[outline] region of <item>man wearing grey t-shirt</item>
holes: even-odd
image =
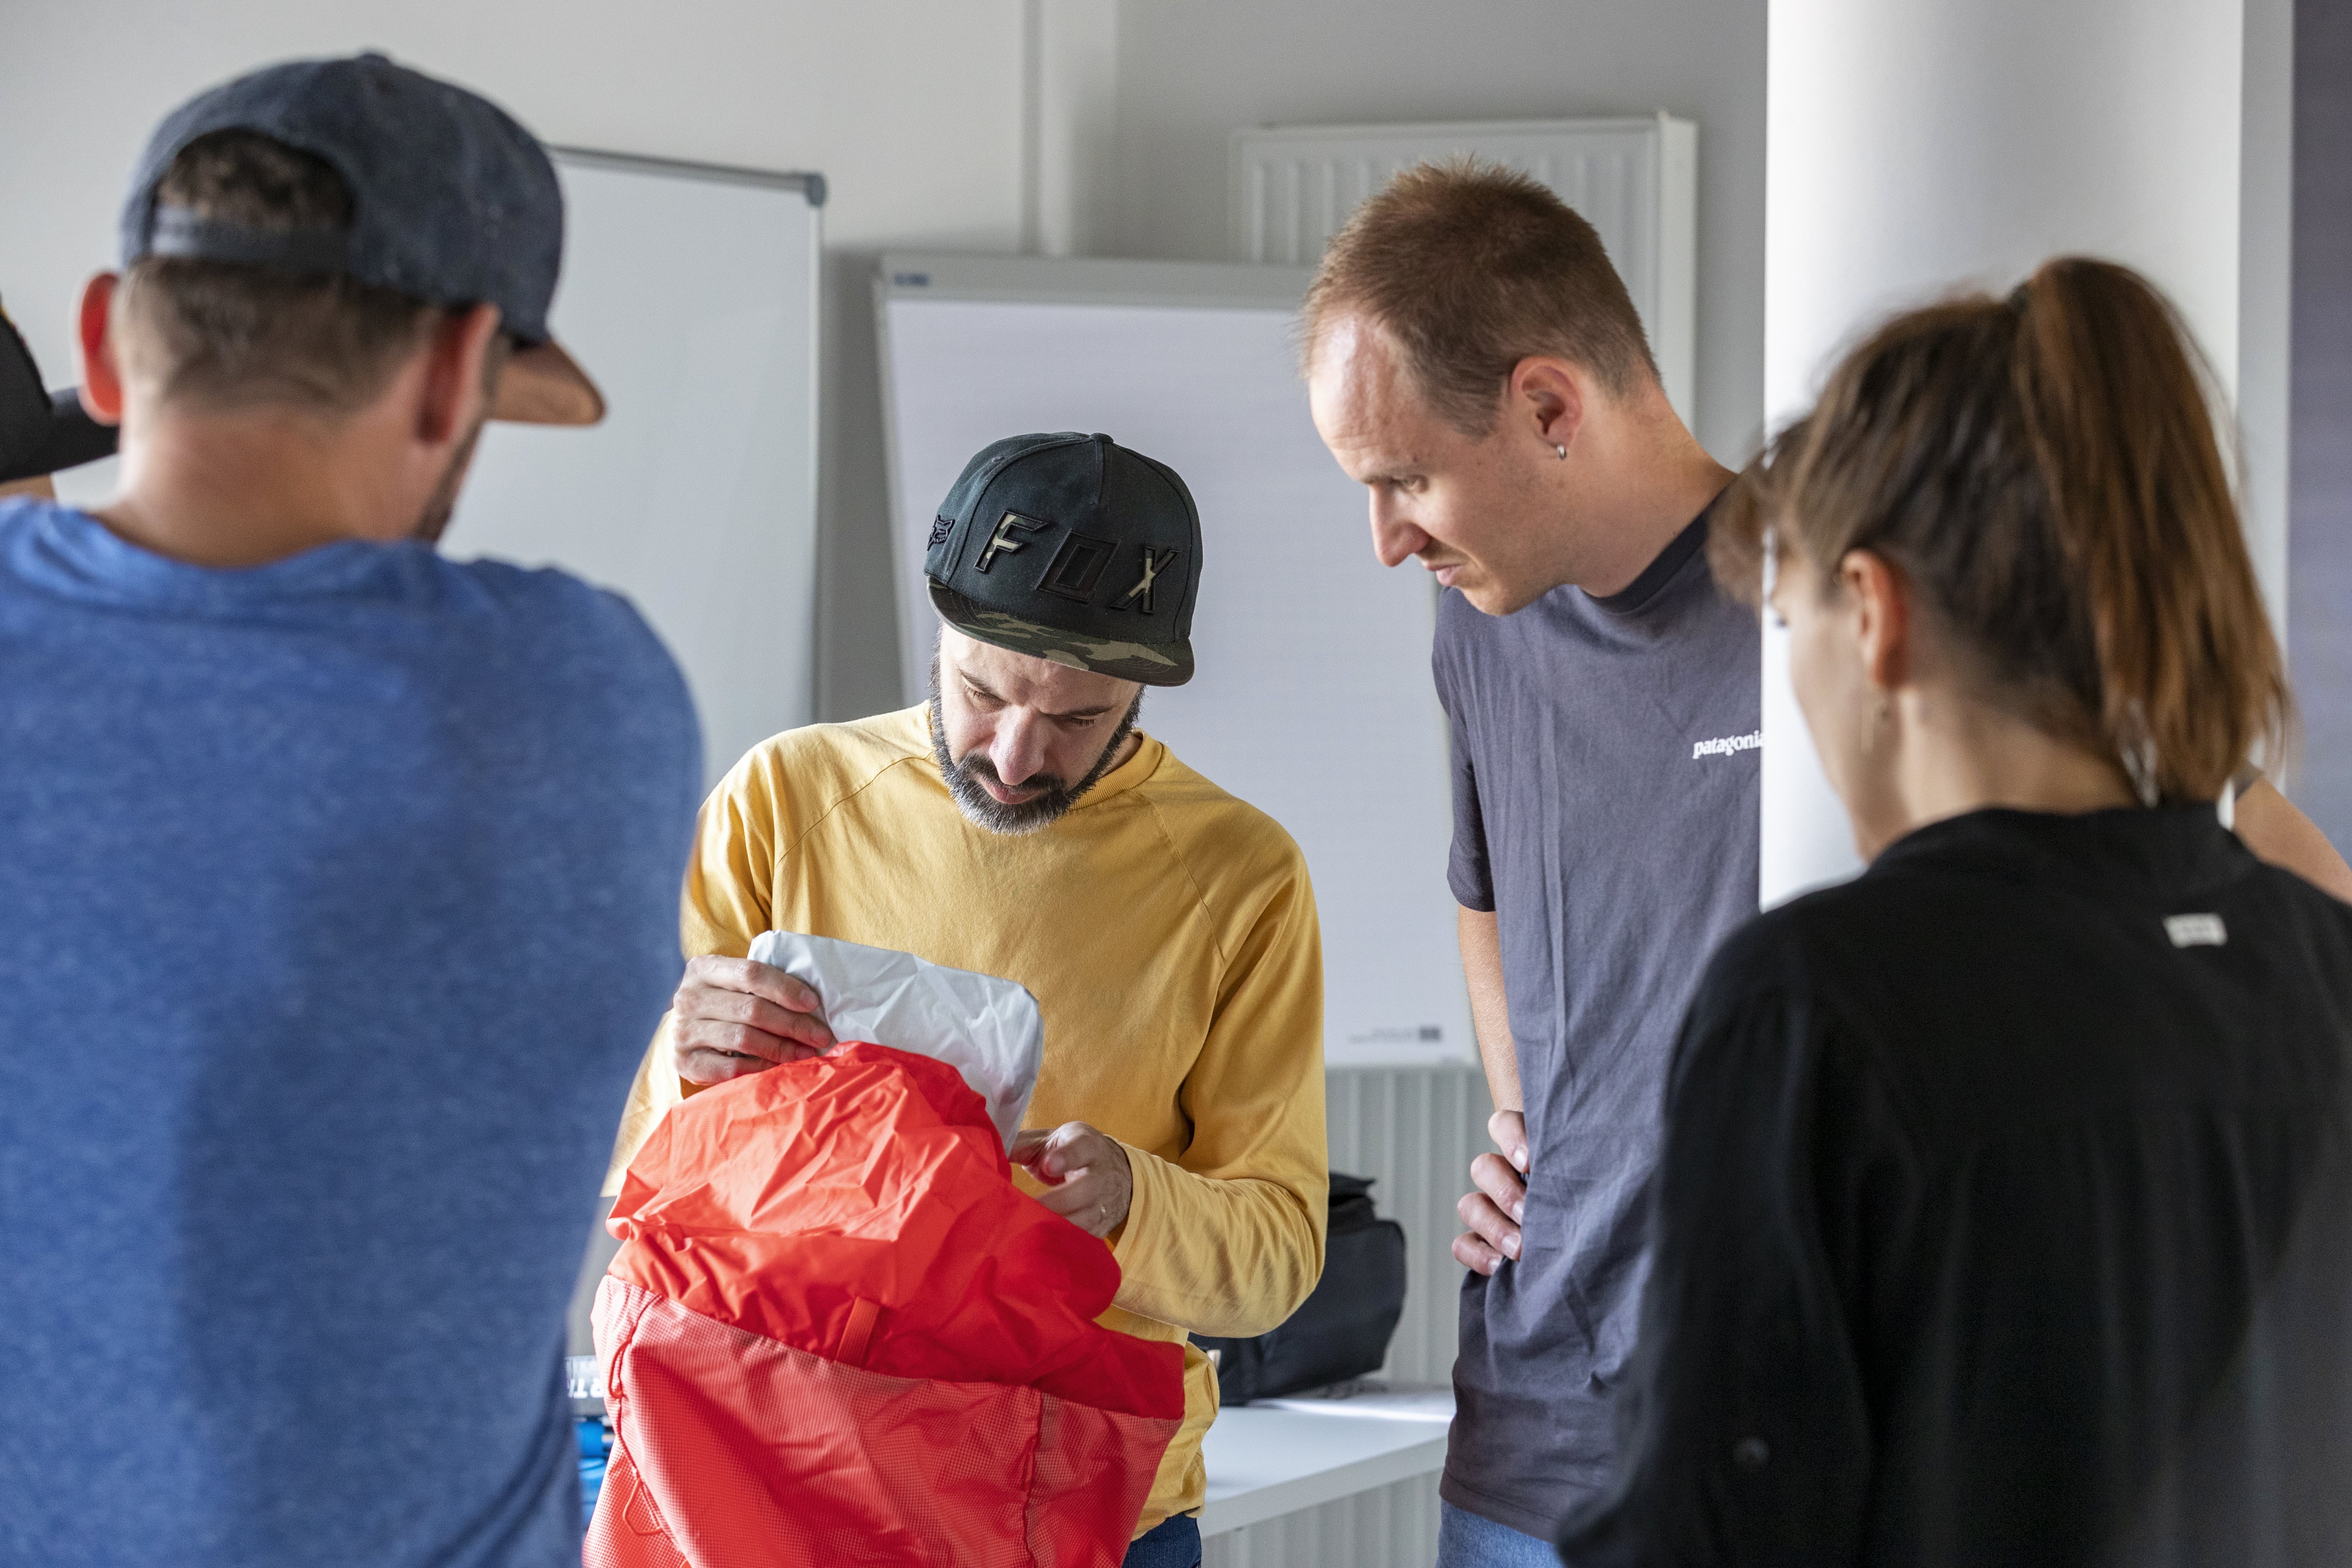
[[[1699,447],[1667,404],[1633,305],[1590,226],[1532,180],[1489,165],[1454,164],[1409,170],[1361,208],[1328,249],[1307,303],[1307,371],[1316,425],[1344,470],[1369,488],[1374,549],[1386,565],[1415,557],[1444,585],[1433,666],[1452,731],[1455,827],[1450,875],[1479,1047],[1497,1108],[1489,1128],[1502,1152],[1476,1159],[1454,1254],[1467,1267],[1441,1525],[1440,1568],[1556,1563],[1549,1540],[1559,1520],[1609,1477],[1614,1426],[1610,1396],[1631,1348],[1644,1265],[1644,1185],[1655,1154],[1663,1069],[1705,957],[1757,904],[1759,648],[1753,614],[1718,595],[1706,565],[1706,511],[1731,477]]]

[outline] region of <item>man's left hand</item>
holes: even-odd
[[[1017,1134],[1008,1153],[1012,1162],[1026,1168],[1049,1189],[1039,1199],[1044,1205],[1093,1236],[1105,1238],[1127,1217],[1133,1190],[1132,1174],[1125,1150],[1118,1142],[1083,1122],[1072,1121],[1051,1131],[1025,1130]]]

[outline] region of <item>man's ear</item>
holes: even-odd
[[[120,279],[114,272],[100,272],[85,284],[78,305],[76,341],[80,401],[86,413],[94,420],[104,425],[120,425],[123,407],[122,382],[110,330],[111,307]]]
[[[425,349],[425,374],[416,412],[416,438],[430,446],[450,445],[466,437],[487,407],[488,394],[484,382],[485,364],[501,318],[497,306],[478,304],[466,310],[446,312],[430,331]]]
[[[1840,584],[1855,605],[1857,638],[1865,680],[1883,692],[1906,681],[1912,661],[1910,594],[1907,581],[1897,567],[1873,551],[1853,549],[1846,553],[1838,565]]]
[[[1586,405],[1585,387],[1575,367],[1556,356],[1536,355],[1521,360],[1514,368],[1507,384],[1506,398],[1507,416],[1528,425],[1545,446],[1559,448],[1572,446],[1582,422]]]

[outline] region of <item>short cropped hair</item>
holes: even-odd
[[[378,396],[442,311],[410,296],[340,277],[299,277],[253,266],[203,259],[148,257],[131,266],[116,295],[115,322],[136,369],[155,377],[163,396],[220,408],[283,404],[334,416],[353,413]],[[157,205],[268,231],[350,227],[354,200],[343,179],[326,162],[251,131],[228,130],[196,138],[178,154],[157,184]]]
[[[1532,355],[1557,355],[1586,369],[1615,397],[1658,378],[1655,363],[1630,295],[1591,225],[1531,176],[1493,163],[1462,159],[1405,169],[1359,208],[1330,243],[1307,294],[1303,317],[1305,355],[1311,363],[1321,332],[1337,319],[1359,313],[1385,330],[1401,350],[1405,373],[1435,410],[1465,434],[1481,437],[1493,429],[1504,387],[1517,363]]]

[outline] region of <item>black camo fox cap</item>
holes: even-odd
[[[942,504],[931,531],[925,565],[932,603],[943,620],[977,640],[1069,667],[1155,686],[1181,686],[1195,670],[1190,632],[1202,561],[1198,508],[1173,468],[1118,444],[1108,435],[1066,432],[1020,436],[995,442],[972,458]]]

